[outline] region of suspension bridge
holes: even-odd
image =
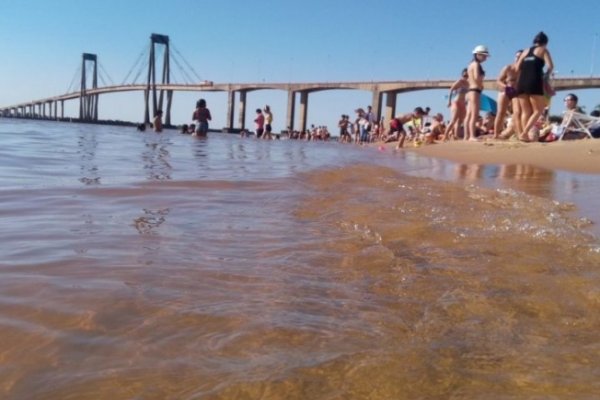
[[[383,81],[345,82],[283,83],[217,83],[201,79],[192,66],[171,43],[168,36],[154,33],[150,35],[150,46],[144,49],[121,84],[115,84],[99,62],[96,54],[83,53],[81,67],[76,73],[69,89],[66,94],[0,107],[0,116],[7,117],[64,120],[65,101],[79,101],[79,117],[74,119],[84,122],[98,122],[99,96],[103,94],[134,91],[144,92],[144,122],[148,123],[158,110],[163,110],[165,118],[165,125],[171,125],[171,105],[174,92],[227,92],[228,96],[226,125],[223,130],[232,131],[245,128],[247,94],[259,90],[280,90],[288,92],[286,124],[287,128],[305,130],[307,126],[308,102],[310,93],[329,90],[359,90],[372,92],[372,111],[379,117],[384,116],[386,120],[391,120],[396,113],[397,94],[414,91],[437,89],[449,89],[455,80]],[[600,77],[571,77],[554,79],[553,83],[556,91],[600,88]],[[173,77],[175,70],[170,69],[172,59],[185,83],[175,83]],[[484,82],[484,89],[496,90],[496,81],[491,79]],[[146,78],[145,82],[137,83],[143,72]],[[79,88],[71,90],[78,78]],[[296,110],[299,101],[299,114],[297,119]],[[236,102],[238,117],[235,125]],[[99,77],[104,86],[98,87]],[[135,76],[127,84],[131,76]],[[160,78],[157,82],[157,73]]]

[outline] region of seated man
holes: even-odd
[[[578,98],[574,93],[569,93],[564,100],[566,109],[563,121],[557,132],[560,139],[582,139],[590,136],[595,137],[592,133],[594,129],[594,118],[586,116],[582,109],[578,105]],[[585,121],[581,120],[582,117]]]
[[[566,109],[566,111],[574,111],[578,113],[583,113],[583,111],[578,105],[578,98],[575,94],[571,93],[568,93],[564,100]]]

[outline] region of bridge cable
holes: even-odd
[[[148,61],[148,57],[150,52],[150,46],[147,46],[141,58],[139,58],[139,67],[137,72],[132,82],[130,83],[135,84],[138,80],[138,79],[144,70],[147,70],[149,67]]]
[[[101,63],[98,62],[99,69],[99,73],[100,72],[102,72],[111,84],[112,85],[114,86],[115,85],[114,81],[108,73]],[[97,75],[104,81],[104,79],[102,79],[102,74],[100,73]],[[103,85],[107,86],[105,81]]]
[[[180,57],[190,70],[195,76],[200,82],[202,79],[192,66],[179,51],[175,46],[171,40],[171,46],[176,54]]]
[[[179,79],[177,79],[176,71],[175,70],[171,70],[170,72],[171,76],[171,83],[178,83],[180,82]],[[185,81],[184,83],[186,83]]]
[[[75,91],[73,85],[74,87],[76,80],[77,82],[77,78],[81,76],[81,65],[79,64],[77,68],[70,84],[67,90],[67,93],[72,93],[70,92]]]
[[[105,80],[104,81],[103,75],[99,74],[98,73],[98,78],[104,87],[105,86],[110,86],[108,85],[107,84]]]
[[[136,74],[131,84],[136,84],[137,81],[140,76],[144,70],[145,68],[147,71],[148,65],[148,63],[146,62],[140,64],[139,69]],[[125,85],[125,82],[124,83]]]
[[[194,82],[194,80],[190,75],[182,66],[178,59],[176,58],[174,54],[173,55],[172,60],[173,60],[175,64],[179,69],[179,73],[180,71],[183,76],[184,82],[182,83],[186,83],[190,84]]]
[[[149,50],[148,46],[144,46],[144,47],[129,71],[123,80],[122,84],[125,85],[127,81],[131,74],[138,64],[142,62],[144,55],[146,55],[146,57]],[[135,84],[135,80],[137,80],[137,76],[133,81]]]

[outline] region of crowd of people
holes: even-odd
[[[550,82],[554,66],[548,46],[548,36],[540,31],[534,38],[531,47],[516,51],[514,61],[503,67],[496,81],[498,91],[496,113],[489,111],[481,116],[481,103],[485,74],[482,64],[490,57],[487,46],[479,45],[472,50],[472,60],[449,89],[448,101],[451,117],[447,124],[441,113],[432,114],[429,107],[417,107],[411,112],[400,114],[387,121],[376,116],[371,106],[355,109],[355,118],[351,119],[349,115],[343,114],[338,122],[339,142],[346,143],[397,142],[396,148],[401,148],[409,141],[415,145],[428,144],[438,141],[459,140],[477,141],[486,138],[505,140],[513,138],[522,141],[550,141],[558,139],[560,119],[548,116],[549,99],[554,95]],[[267,104],[263,109],[257,108],[254,120],[254,131],[242,130],[241,137],[253,136],[265,140],[279,139],[282,135],[272,133],[273,113]],[[204,99],[199,99],[192,116],[193,123],[181,126],[181,133],[188,133],[197,136],[206,136],[212,117]],[[299,131],[289,129],[284,132],[287,138],[296,140],[327,141],[332,137],[328,127],[311,125],[310,129]],[[577,107],[577,96],[572,93],[565,98],[566,110],[582,112]],[[162,111],[158,110],[153,122],[153,130],[159,133],[162,129]]]

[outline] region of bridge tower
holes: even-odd
[[[145,123],[150,123],[150,109],[149,105],[150,95],[150,91],[152,94],[152,116],[156,115],[157,110],[163,110],[164,118],[165,125],[170,125],[171,121],[171,107],[173,90],[160,89],[157,99],[156,76],[156,66],[155,45],[164,45],[164,50],[162,74],[161,84],[170,84],[170,57],[169,36],[153,33],[150,38],[151,44],[149,56],[147,83],[145,94],[145,115],[144,119]],[[164,93],[166,92],[166,110],[163,109]]]
[[[93,64],[92,80],[92,89],[97,88],[97,82],[98,78],[97,71],[97,54],[83,53],[82,58],[80,101],[80,106],[79,119],[87,121],[98,121],[98,94],[94,95],[87,95],[87,80],[86,73],[87,61]]]

